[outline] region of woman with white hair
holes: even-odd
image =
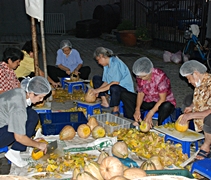
[[[29,112],[26,108],[32,105],[30,104],[35,104],[38,102],[42,101],[45,96],[51,91],[51,87],[48,81],[44,77],[38,76],[34,76],[36,77],[24,79],[21,83],[21,88],[16,88],[0,94],[0,105],[1,103],[0,110],[0,148],[11,145],[11,148],[5,155],[9,160],[17,166],[22,167],[28,164],[21,159],[20,152],[25,151],[27,147],[35,147],[46,153],[47,149],[47,143],[38,142],[39,139],[33,141],[31,138],[35,133],[35,128],[38,122],[38,116],[36,112],[32,108]]]
[[[120,96],[121,92],[134,92],[134,87],[132,77],[127,65],[116,56],[114,55],[113,51],[107,48],[102,47],[98,47],[95,51],[94,54],[94,58],[97,60],[98,64],[102,65],[104,70],[103,71],[103,75],[102,77],[97,75],[94,76],[93,79],[94,90],[92,91],[95,95],[100,97],[102,101],[101,103],[101,107],[104,108],[108,108],[113,107],[112,114],[119,116],[119,112]],[[109,104],[106,98],[106,94],[110,94],[110,101]]]
[[[161,125],[164,120],[174,111],[176,105],[176,101],[171,90],[170,80],[162,70],[153,67],[152,61],[146,57],[142,57],[135,61],[132,68],[133,72],[136,76],[137,84],[137,94],[128,92],[121,92],[121,100],[123,101],[125,112],[127,117],[136,121],[132,124],[136,126],[138,125],[137,121],[142,121],[141,116],[141,110],[149,110],[149,111],[144,120],[149,123],[151,127],[153,126],[152,119],[155,112],[159,112],[158,119],[158,125]]]
[[[211,74],[210,74],[206,72],[207,70],[206,66],[199,62],[195,60],[191,60],[186,62],[180,67],[180,73],[182,76],[187,78],[188,82],[194,86],[194,92],[193,96],[189,96],[189,94],[185,99],[184,103],[187,107],[184,110],[184,114],[181,121],[181,124],[185,123],[193,119],[194,123],[195,130],[199,132],[203,130],[204,131],[205,139],[204,143],[201,147],[196,159],[202,159],[210,157],[211,134],[211,79]]]
[[[80,78],[85,80],[88,79],[91,69],[89,66],[83,66],[83,61],[80,56],[79,52],[75,49],[72,48],[72,45],[70,41],[68,40],[62,40],[60,44],[60,49],[57,51],[56,66],[52,66],[48,65],[47,68],[48,74],[51,79],[55,82],[59,82],[59,78],[57,77],[67,77],[71,75],[72,73],[78,75],[79,75]]]

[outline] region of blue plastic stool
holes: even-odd
[[[80,108],[78,107],[86,108],[87,112],[87,119],[90,114],[90,116],[94,115],[93,111],[94,113],[94,109],[100,109],[101,114],[102,113],[100,101],[99,103],[92,104],[94,105],[90,104],[89,104],[81,102],[77,102],[77,107]]]
[[[61,79],[61,83],[63,90],[65,88],[64,83],[64,82],[66,79],[67,78],[71,78],[69,77],[64,77],[62,78]]]
[[[119,112],[120,114],[124,114],[124,108],[123,107],[124,105],[122,101],[120,101],[119,108]]]
[[[8,152],[9,148],[8,150],[8,146],[7,146],[0,148],[0,153],[4,153],[3,152],[5,153]],[[11,163],[8,159],[8,163],[10,164]]]
[[[206,158],[202,160],[199,160],[193,163],[191,170],[192,175],[194,171],[195,172],[196,172],[209,179],[211,179],[211,159],[207,158]]]
[[[173,122],[172,121],[171,116],[167,117],[162,123],[162,125],[169,123]],[[152,118],[153,119],[157,120],[158,119],[158,115],[159,115],[157,111],[156,114],[155,112]],[[144,112],[143,118],[145,118],[149,111],[147,110],[145,111]]]
[[[73,93],[73,90],[74,88],[79,89],[81,86],[84,92],[86,92],[86,87],[84,83],[82,82],[68,82],[64,81],[64,87],[63,88],[64,90],[67,85],[68,87],[68,93]]]
[[[188,155],[189,158],[190,156],[190,147],[192,143],[195,143],[195,151],[199,150],[198,149],[198,141],[191,142],[179,140],[179,139],[173,137],[166,134],[165,135],[165,142],[167,142],[169,140],[173,142],[174,144],[179,143],[183,146],[182,147],[183,153]]]

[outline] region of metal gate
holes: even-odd
[[[208,7],[208,3],[204,0],[131,0],[129,1],[123,0],[120,1],[121,7],[121,15],[122,19],[127,19],[133,22],[135,27],[147,26],[153,39],[153,45],[162,49],[174,51],[181,50],[185,41],[183,37],[185,29],[187,29],[190,24],[198,24],[200,28],[200,33],[199,40],[203,43],[205,39]]]
[[[45,34],[64,34],[66,33],[65,22],[65,15],[62,13],[45,13],[44,16],[44,28]],[[40,28],[38,28],[38,33],[40,33]]]

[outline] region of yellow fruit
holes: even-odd
[[[144,132],[148,132],[150,130],[150,126],[148,122],[144,121],[141,121],[140,126],[139,126],[141,131]]]
[[[96,98],[95,94],[93,94],[91,89],[89,89],[85,95],[84,99],[85,97],[85,102],[91,103],[95,102],[97,97]]]
[[[44,152],[36,148],[34,148],[31,155],[32,159],[37,160],[44,156]],[[43,139],[38,142],[43,142],[47,144],[49,143]]]
[[[96,139],[104,137],[106,133],[104,128],[101,126],[97,126],[93,128],[95,129],[92,130],[92,137]]]
[[[112,147],[112,154],[116,156],[116,157],[123,158],[123,159],[127,158],[129,153],[127,144],[123,141],[121,142],[119,141],[115,143]]]
[[[78,127],[77,132],[79,137],[84,138],[84,139],[89,137],[91,133],[91,131],[90,127],[86,124],[82,124]]]
[[[59,136],[60,140],[70,140],[74,138],[76,133],[73,127],[69,125],[67,125],[60,131]]]
[[[183,132],[187,131],[187,130],[189,126],[189,124],[188,123],[184,124],[180,124],[181,118],[182,120],[183,115],[180,115],[176,122],[175,123],[175,129],[180,132]]]
[[[91,130],[92,131],[97,125],[98,127],[98,123],[96,118],[91,116],[91,117],[88,118],[88,121],[87,126],[88,124]]]
[[[74,82],[79,80],[79,75],[74,73],[73,72],[70,76],[71,81],[73,81]]]
[[[90,85],[93,89],[93,82],[94,81],[90,80]]]

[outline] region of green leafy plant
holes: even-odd
[[[133,24],[131,21],[127,20],[123,20],[117,27],[118,32],[119,31],[126,30],[133,30],[134,29]]]
[[[150,40],[151,38],[148,28],[144,26],[140,26],[142,27],[138,27],[136,30],[135,34],[138,39],[143,40]]]

